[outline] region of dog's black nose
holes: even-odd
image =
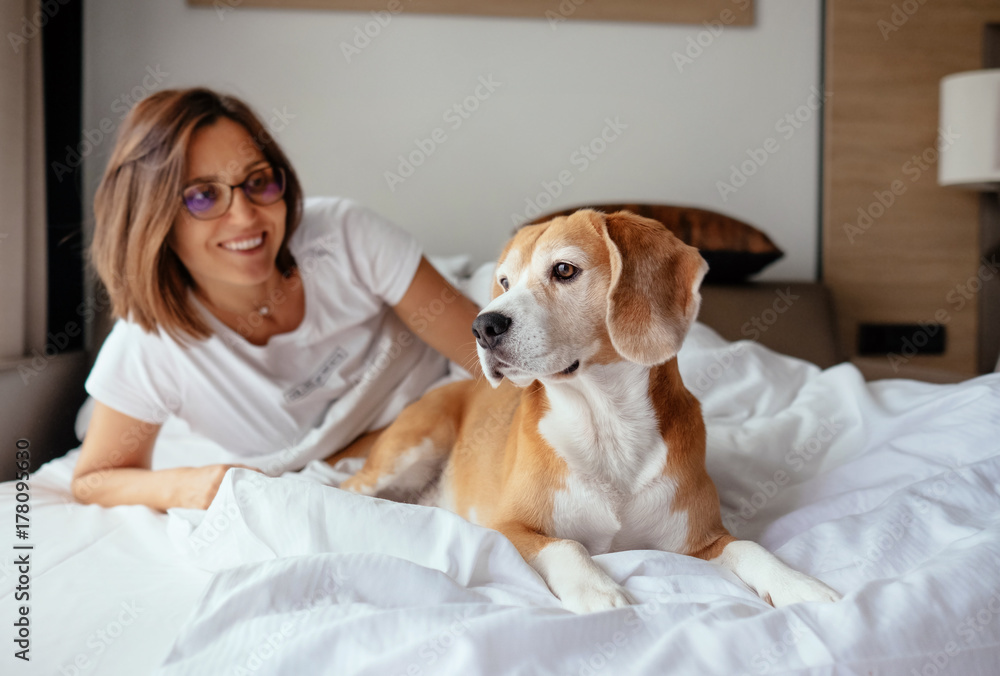
[[[478,344],[485,349],[493,349],[499,341],[501,336],[509,329],[511,322],[510,318],[497,312],[488,312],[478,316],[472,326],[472,331],[477,340]]]

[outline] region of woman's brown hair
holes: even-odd
[[[94,200],[95,231],[89,258],[110,296],[114,316],[131,319],[148,332],[163,330],[182,342],[186,335],[201,340],[213,333],[196,308],[188,300],[188,289],[193,282],[182,262],[167,244],[168,236],[183,206],[181,201],[187,146],[195,131],[225,117],[245,127],[253,142],[245,150],[249,157],[258,149],[273,167],[284,169],[286,185],[283,199],[287,207],[285,234],[275,263],[282,273],[287,275],[296,264],[286,245],[300,222],[303,197],[298,179],[282,149],[250,108],[239,99],[202,88],[158,91],[139,102],[126,117]]]

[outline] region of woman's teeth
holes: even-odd
[[[222,247],[232,251],[243,251],[253,249],[261,245],[263,241],[263,235],[253,238],[226,242],[221,244]]]

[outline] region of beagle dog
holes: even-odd
[[[727,567],[764,600],[776,607],[801,601],[835,601],[841,596],[822,582],[790,568],[758,544],[734,539],[722,524],[718,494],[705,468],[706,433],[699,403],[683,384],[675,355],[700,308],[700,283],[708,268],[698,250],[681,242],[661,224],[625,211],[609,214],[585,210],[519,230],[498,259],[490,302],[472,324],[485,379],[461,381],[434,389],[405,409],[375,442],[363,468],[340,487],[360,493],[443,507],[506,536],[568,609],[581,614],[635,603],[629,593],[590,558],[595,554],[632,549],[656,549],[698,557]]]

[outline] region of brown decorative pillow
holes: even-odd
[[[559,216],[569,215],[579,209],[590,208],[606,213],[625,210],[660,222],[685,243],[697,248],[711,267],[703,282],[710,284],[740,283],[783,256],[783,252],[762,232],[751,225],[719,213],[703,209],[650,204],[595,204],[584,205],[547,214],[533,220],[531,224],[540,223]]]

